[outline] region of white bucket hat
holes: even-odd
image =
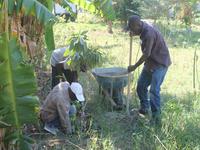
[[[85,99],[83,93],[83,89],[81,85],[79,84],[81,83],[76,82],[72,82],[70,86],[70,87],[72,91],[76,96],[77,98],[80,102],[85,101]]]

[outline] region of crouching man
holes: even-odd
[[[40,114],[41,115],[41,119],[44,123],[45,124],[44,129],[49,132],[55,135],[59,128],[62,132],[69,134],[73,133],[72,132],[72,128],[71,126],[70,115],[76,114],[76,107],[73,105],[71,105],[72,102],[77,100],[83,103],[85,100],[82,87],[78,82],[72,82],[71,85],[67,82],[61,82],[53,88],[53,89],[48,95],[42,106]]]

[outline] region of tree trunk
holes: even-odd
[[[112,26],[112,21],[108,20],[110,21],[107,21],[108,27],[108,32],[112,34],[113,33]]]
[[[0,128],[0,150],[6,150],[5,147],[4,142],[5,132],[5,128]]]

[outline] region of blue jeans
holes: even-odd
[[[144,67],[140,75],[137,85],[137,93],[139,97],[142,110],[143,109],[149,109],[148,92],[148,88],[150,85],[150,104],[152,113],[155,113],[160,112],[160,87],[163,81],[165,76],[168,69],[169,68],[161,66],[151,71],[147,71]]]

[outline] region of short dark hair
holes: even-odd
[[[128,22],[128,26],[130,29],[130,25],[133,23],[134,23],[138,22],[138,24],[141,20],[140,16],[136,15],[133,15],[129,17]]]

